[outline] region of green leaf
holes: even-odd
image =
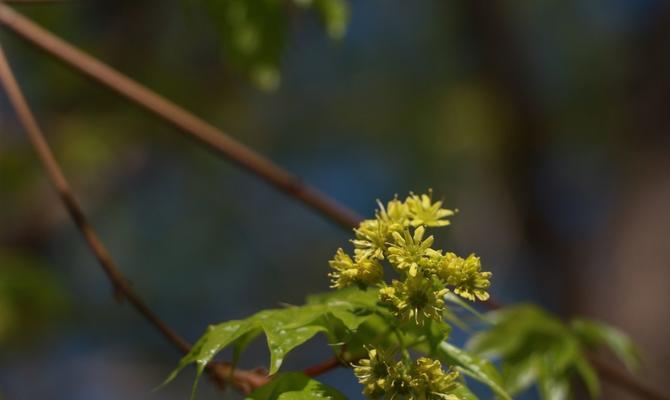
[[[600,395],[600,383],[597,374],[586,358],[581,356],[576,359],[574,364],[576,371],[581,378],[585,385],[591,397],[595,399]]]
[[[460,297],[451,292],[450,292],[445,295],[445,301],[452,303],[464,309],[479,319],[483,321],[487,321],[486,316],[479,312],[475,309],[469,304]]]
[[[257,1],[235,0],[220,1],[216,0],[201,0],[219,31],[222,44],[229,62],[247,73],[254,83],[261,88],[268,90],[275,89],[279,83],[279,64],[285,45],[285,36],[288,19],[281,2],[277,1]]]
[[[282,316],[284,318],[293,313],[298,320],[302,316],[303,318],[310,317],[303,321],[289,322],[277,318],[273,315],[269,315],[261,324],[265,333],[270,351],[270,374],[277,372],[284,360],[284,357],[293,349],[309,340],[318,333],[326,330],[325,326],[318,324],[309,324],[321,316],[309,313],[302,314],[293,312]],[[293,308],[287,310],[296,311]]]
[[[547,358],[541,358],[540,367],[540,374],[538,383],[540,395],[543,400],[565,400],[571,398],[570,393],[570,382],[567,375],[556,371],[555,367],[551,359]]]
[[[273,90],[277,88],[281,79],[279,71],[283,52],[286,46],[286,35],[291,17],[295,14],[290,11],[292,3],[274,0],[257,1],[239,0],[200,0],[210,15],[213,22],[220,34],[220,39],[228,61],[237,68],[245,72],[253,83],[262,89]],[[335,40],[344,36],[349,19],[349,7],[346,0],[293,0],[295,4],[313,9],[319,16],[329,36]]]
[[[343,289],[325,292],[308,296],[306,302],[307,305],[325,304],[337,304],[340,302],[356,305],[363,307],[375,307],[378,301],[379,294],[378,289],[374,288],[360,289],[356,287],[348,287]]]
[[[503,399],[510,400],[512,399],[503,387],[500,375],[493,365],[489,361],[454,346],[446,342],[442,342],[438,349],[438,356],[442,362],[448,365],[454,365],[462,373],[486,385],[498,396]]]
[[[533,342],[533,348],[542,348],[542,343],[537,343],[556,337],[561,337],[569,335],[569,331],[560,321],[533,305],[525,304],[506,308],[486,314],[485,318],[492,323],[492,327],[472,336],[466,347],[471,351],[482,356],[497,358],[503,358],[528,348],[529,342]]]
[[[385,319],[378,315],[373,314],[350,335],[346,342],[346,353],[342,356],[346,359],[354,360],[367,355],[366,348],[370,346],[392,350],[397,350],[399,346],[396,335],[393,332]]]
[[[245,398],[245,400],[302,400],[317,399],[346,400],[346,398],[337,390],[312,379],[301,373],[287,373],[285,374],[280,374],[267,384],[257,389]]]
[[[505,388],[508,393],[513,396],[524,391],[537,381],[540,372],[539,369],[540,368],[536,356],[527,356],[513,362],[507,362],[502,365],[502,376]]]
[[[345,325],[350,330],[355,330],[378,309],[378,290],[370,288],[366,290],[362,290],[358,288],[350,287],[350,288],[313,295],[307,297],[307,305],[319,305],[327,307],[331,313]]]
[[[344,0],[314,0],[314,6],[320,17],[330,37],[334,39],[341,39],[345,34],[349,19],[350,12],[348,3]]]
[[[443,321],[430,321],[422,326],[419,326],[412,324],[404,328],[403,333],[404,342],[408,347],[412,347],[426,354],[433,356],[435,355],[440,344],[447,339],[452,327]]]
[[[457,396],[460,400],[478,400],[478,398],[464,385],[459,385],[456,389],[448,393],[448,394],[452,394]]]
[[[448,322],[454,325],[460,329],[465,332],[471,332],[471,329],[469,325],[449,309],[444,309],[443,312],[444,319]]]
[[[540,395],[543,400],[565,400],[571,398],[570,393],[570,383],[568,379],[564,378],[558,378],[554,376],[548,375],[546,376],[542,376],[539,381]]]
[[[572,329],[583,344],[588,347],[606,346],[610,348],[632,373],[640,368],[640,357],[639,352],[630,338],[618,329],[603,323],[584,319],[573,319],[571,325]]]
[[[637,367],[639,360],[638,354],[629,338],[617,330],[606,325],[590,321],[576,319],[568,326],[559,319],[533,305],[519,305],[490,313],[485,316],[495,325],[474,335],[466,347],[480,356],[493,357],[500,360],[503,374],[504,387],[512,394],[520,393],[533,383],[537,382],[541,397],[546,400],[569,398],[573,378],[577,377],[581,379],[593,398],[600,393],[599,380],[583,351],[585,347],[609,346],[631,368]]]
[[[196,363],[197,372],[194,384],[194,392],[198,380],[207,365],[216,354],[236,340],[254,329],[254,324],[247,321],[242,321],[234,320],[214,326],[209,326],[204,334],[195,344],[189,353],[181,359],[177,367],[168,377],[163,384],[164,385],[172,381],[183,368],[192,363]]]
[[[559,400],[571,398],[571,385],[570,378],[575,369],[575,364],[578,359],[583,359],[577,342],[575,338],[571,336],[564,336],[552,342],[548,349],[543,352],[535,353],[540,361],[539,388],[542,399],[547,400]]]
[[[549,346],[543,353],[544,357],[553,364],[553,369],[558,372],[563,373],[573,365],[575,361],[581,354],[582,349],[581,349],[577,340],[572,335],[566,334],[567,335],[555,338],[551,341]]]
[[[317,333],[326,330],[326,326],[318,319],[330,311],[321,306],[304,306],[302,307],[292,307],[284,309],[263,311],[255,315],[249,319],[252,323],[261,328],[265,333],[271,356],[269,373],[274,374],[279,368],[283,362],[285,355],[293,349],[311,338]]]
[[[365,308],[369,300],[362,301],[367,295],[350,293],[351,302],[335,297],[324,298],[319,302],[298,307],[292,307],[262,311],[244,320],[236,320],[209,327],[203,336],[198,340],[189,354],[182,358],[177,367],[165,382],[171,381],[188,364],[195,363],[197,367],[196,383],[207,365],[213,357],[228,346],[234,345],[234,364],[238,361],[242,353],[253,339],[261,334],[265,334],[270,354],[269,374],[273,374],[278,371],[288,353],[320,332],[345,331],[354,331],[372,315],[371,311]]]

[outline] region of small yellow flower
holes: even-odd
[[[386,207],[378,200],[379,208],[376,213],[376,218],[362,221],[359,225],[359,227],[354,229],[355,238],[352,242],[355,248],[355,254],[361,257],[368,258],[373,258],[381,260],[385,258],[387,243],[390,239],[393,232],[400,231],[409,225],[407,206],[402,202],[396,199],[392,199]]]
[[[434,241],[434,236],[429,236],[424,241],[425,227],[419,226],[414,231],[413,236],[408,229],[404,229],[402,235],[397,232],[393,232],[392,236],[395,242],[388,247],[389,261],[399,270],[405,272],[414,278],[418,274],[420,267],[428,264],[435,251],[430,248]]]
[[[355,374],[361,384],[364,386],[363,393],[370,398],[376,398],[384,394],[386,388],[390,380],[390,364],[384,353],[374,348],[368,349],[368,358],[360,359],[358,363],[353,365]]]
[[[485,272],[481,271],[481,259],[473,254],[464,259],[452,253],[446,253],[438,267],[438,274],[448,285],[453,287],[454,292],[462,297],[472,301],[476,299],[483,301],[488,299],[489,295],[486,290],[490,285],[491,272]]]
[[[405,399],[410,400],[414,400],[411,382],[412,377],[409,373],[407,366],[401,361],[397,361],[389,370],[389,377],[386,384],[385,390],[384,399],[395,400]]]
[[[383,269],[377,260],[357,257],[355,261],[340,248],[336,252],[334,259],[329,262],[330,266],[335,270],[328,274],[332,281],[331,287],[340,289],[353,284],[361,286],[368,286],[378,283],[383,277]]]
[[[390,306],[394,314],[402,320],[412,320],[418,325],[422,325],[426,319],[441,320],[444,309],[444,296],[448,293],[448,289],[441,288],[432,280],[421,276],[415,278],[409,277],[403,282],[394,279],[391,287],[385,287],[380,290],[380,301]]]
[[[409,209],[406,203],[399,201],[396,197],[394,199],[388,202],[386,207],[378,200],[379,209],[377,212],[377,219],[386,224],[390,232],[402,230],[409,225]]]
[[[438,201],[433,203],[431,197],[425,194],[419,196],[412,193],[405,201],[408,211],[410,223],[413,226],[424,225],[430,227],[440,227],[449,225],[450,221],[446,218],[454,215],[454,211],[449,209],[442,208],[442,202]]]
[[[356,238],[352,240],[355,248],[355,254],[360,257],[367,258],[372,258],[382,260],[385,258],[385,252],[387,239],[389,235],[387,224],[377,219],[370,220],[365,220],[361,222],[358,228],[354,229],[355,236]]]
[[[454,371],[446,373],[443,369],[440,362],[426,357],[420,357],[416,362],[411,374],[412,376],[411,383],[413,394],[413,399],[420,400],[437,400],[441,399],[458,400],[458,396],[448,393],[458,388],[459,384],[457,380],[459,375],[458,371]]]
[[[395,304],[397,300],[396,291],[394,287],[388,286],[383,286],[379,291],[379,296],[380,300],[384,303],[391,304]]]
[[[406,361],[394,361],[386,354],[372,347],[368,352],[368,358],[361,359],[358,363],[353,365],[354,373],[363,387],[363,394],[372,399],[425,400],[459,400],[458,396],[450,393],[459,387],[458,372],[445,372],[439,361],[424,357],[417,359],[415,363],[410,364]]]

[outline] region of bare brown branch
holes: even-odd
[[[303,371],[304,374],[313,377],[323,374],[333,369],[340,367],[344,367],[348,366],[339,358],[334,356],[321,362],[306,368]]]
[[[359,217],[350,210],[310,186],[303,183],[290,173],[212,125],[110,67],[45,30],[4,4],[0,3],[0,22],[23,38],[65,63],[151,112],[173,125],[189,136],[196,139],[210,149],[222,155],[291,196],[298,199],[317,212],[343,226],[348,228],[357,224]]]
[[[191,345],[158,317],[140,297],[133,290],[113,260],[111,256],[88,220],[80,205],[76,199],[64,174],[33,115],[17,82],[1,46],[0,47],[0,80],[14,109],[50,179],[69,214],[107,275],[114,288],[116,297],[121,300],[125,299],[172,344],[183,353],[189,353]],[[269,379],[265,373],[258,371],[232,370],[229,364],[223,363],[214,363],[208,366],[209,375],[222,387],[227,383],[248,394],[252,389],[268,382]]]
[[[0,79],[10,101],[17,114],[19,119],[60,197],[68,212],[106,273],[115,290],[117,297],[126,299],[172,343],[183,352],[188,352],[191,347],[188,343],[158,318],[142,300],[134,292],[115,264],[109,253],[92,227],[74,196],[71,189],[42,132],[30,110],[7,61],[1,46],[0,48]]]

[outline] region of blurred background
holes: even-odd
[[[433,188],[435,195],[460,212],[440,239],[440,246],[464,255],[476,251],[494,275],[492,294],[503,303],[534,301],[563,316],[585,315],[620,326],[640,345],[646,361],[641,377],[658,388],[670,392],[670,317],[670,126],[670,3],[659,0],[552,0],[543,2],[490,0],[352,1],[346,34],[336,41],[338,25],[324,27],[316,13],[296,6],[280,6],[284,25],[264,69],[226,49],[226,25],[201,1],[125,1],[110,2],[79,1],[17,5],[18,11],[226,131],[364,216],[372,215],[377,200]],[[2,28],[0,40],[46,134],[84,206],[119,265],[145,300],[169,323],[190,340],[196,340],[208,324],[244,317],[264,308],[301,303],[307,294],[328,290],[327,262],[338,246],[346,246],[350,234],[181,135],[171,127],[51,59]],[[188,371],[167,387],[152,393],[177,363],[180,355],[128,306],[115,303],[111,287],[57,199],[4,95],[0,95],[0,397],[10,399],[185,399],[194,376]],[[317,339],[304,351],[289,355],[286,368],[299,369],[328,356],[324,339]],[[351,372],[340,370],[322,377],[354,399],[362,397]],[[243,360],[244,367],[266,365],[267,355],[261,342]],[[221,398],[222,394],[203,380],[199,399]],[[606,384],[603,399],[634,398]]]

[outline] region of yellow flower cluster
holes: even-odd
[[[393,280],[392,285],[380,288],[380,301],[391,306],[396,316],[403,320],[414,320],[417,325],[421,325],[425,319],[441,320],[444,307],[444,296],[448,293],[448,289],[443,287],[440,289],[439,283],[420,277],[410,277],[403,281]]]
[[[417,400],[428,400],[432,399],[453,400],[459,400],[458,396],[451,394],[446,394],[458,387],[458,380],[459,374],[456,370],[447,373],[443,370],[440,362],[426,357],[422,357],[416,360],[416,365],[413,372],[414,378],[410,381]]]
[[[489,299],[489,295],[486,290],[490,285],[491,272],[481,272],[481,259],[473,254],[464,259],[457,256],[453,253],[447,253],[441,259],[438,264],[437,271],[438,275],[450,286],[452,286],[455,293],[471,301],[478,300],[485,301]]]
[[[382,260],[385,258],[387,244],[392,237],[394,233],[400,234],[409,227],[441,227],[451,224],[446,218],[454,215],[454,211],[442,208],[442,201],[432,202],[430,196],[424,194],[420,196],[410,194],[404,202],[394,199],[387,203],[386,208],[380,201],[375,219],[364,220],[354,231],[356,238],[352,241],[355,247],[355,256]]]
[[[380,282],[383,277],[383,269],[380,263],[376,259],[357,257],[354,260],[340,248],[337,251],[333,260],[329,261],[330,266],[334,271],[329,274],[333,282],[332,287],[337,288],[342,288],[354,284],[361,286],[368,286]]]
[[[358,365],[354,365],[354,372],[360,382],[364,387],[363,393],[369,398],[373,399],[424,400],[459,400],[458,396],[449,393],[459,387],[457,371],[445,372],[439,361],[424,357],[417,359],[415,363],[409,366],[401,361],[395,361],[377,349],[371,348],[368,353],[368,358],[360,360]]]
[[[444,227],[451,223],[447,218],[453,216],[455,211],[443,208],[441,201],[433,201],[429,195],[410,194],[403,202],[396,198],[385,205],[380,203],[374,219],[364,220],[355,231],[353,259],[340,248],[330,264],[333,270],[329,275],[332,280],[332,287],[343,288],[350,285],[367,286],[380,285],[380,300],[389,306],[396,316],[404,320],[413,320],[418,326],[428,319],[441,320],[444,308],[444,297],[450,289],[462,297],[472,301],[489,299],[487,290],[491,273],[481,271],[481,260],[473,254],[464,259],[451,253],[433,249],[434,236],[426,236],[426,228]],[[387,261],[400,276],[400,280],[393,280],[389,286],[383,280],[382,261]]]

